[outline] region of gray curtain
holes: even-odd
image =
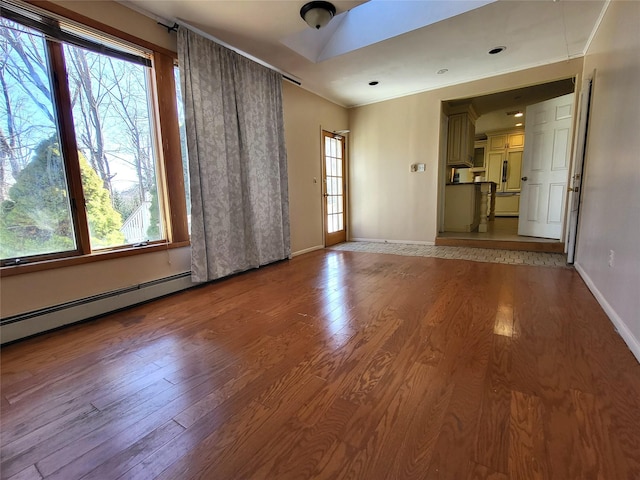
[[[181,85],[184,98],[192,207],[191,218],[192,279],[196,282],[203,282],[290,257],[290,240],[286,153],[284,139],[281,75],[203,37],[181,26],[178,33],[178,51]]]

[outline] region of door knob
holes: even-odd
[[[521,178],[522,181],[526,181],[529,179],[527,178],[529,177],[525,176]]]

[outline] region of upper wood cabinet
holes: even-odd
[[[519,132],[514,132],[495,134],[488,136],[488,151],[503,151],[510,148],[524,148],[524,132],[518,131]]]
[[[472,167],[474,158],[475,122],[477,116],[470,105],[463,108],[461,112],[450,113],[448,117],[447,158],[447,166],[452,167]]]

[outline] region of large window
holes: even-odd
[[[169,238],[168,228],[163,218],[167,204],[162,179],[160,144],[155,136],[158,131],[151,53],[52,17],[18,9],[6,10],[3,6],[0,25],[0,259],[4,265],[13,265],[35,260],[90,253],[101,250],[144,245]]]

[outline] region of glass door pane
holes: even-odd
[[[344,171],[343,158],[344,138],[325,132],[324,135],[324,172],[325,176],[324,181],[325,190],[324,194],[325,198],[325,244],[329,245],[345,241],[346,237],[345,227],[344,188],[344,184],[343,169]]]

